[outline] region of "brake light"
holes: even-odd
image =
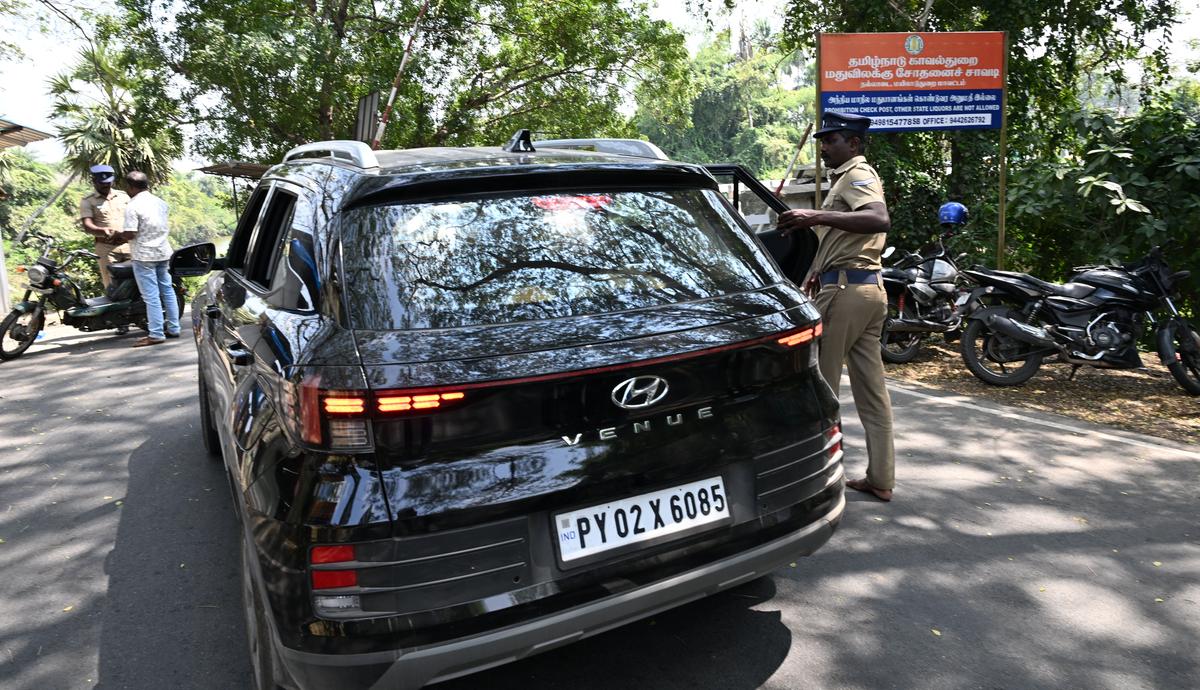
[[[301,438],[304,442],[336,450],[363,450],[371,447],[370,419],[374,417],[416,413],[435,409],[465,398],[464,391],[425,392],[404,390],[378,391],[323,389],[319,375],[303,379],[299,387],[300,427]]]
[[[455,391],[438,394],[434,393],[418,395],[395,395],[389,392],[384,392],[377,394],[377,411],[383,413],[439,408],[443,402],[463,399],[466,395],[462,392]]]
[[[557,195],[553,196],[534,197],[532,201],[533,205],[541,209],[551,211],[578,210],[593,210],[602,208],[612,203],[612,197],[607,195]]]
[[[815,326],[803,329],[792,333],[782,338],[778,338],[776,342],[787,347],[791,347],[809,342],[820,336],[823,331],[823,324],[819,321]]]
[[[327,391],[324,395],[323,403],[325,412],[329,414],[360,414],[364,412],[366,408],[366,402],[364,397],[352,395],[335,391]]]
[[[339,545],[337,546],[319,546],[313,547],[310,553],[310,560],[312,564],[321,564],[347,562],[355,560],[354,547],[347,545]]]
[[[311,572],[311,578],[313,589],[325,589],[349,587],[357,586],[357,572],[352,570],[315,570]]]

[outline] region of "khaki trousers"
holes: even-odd
[[[879,489],[894,489],[894,451],[892,414],[889,395],[884,380],[884,370],[880,352],[880,337],[887,310],[886,293],[881,284],[846,284],[844,272],[840,272],[838,284],[825,284],[813,299],[822,316],[824,333],[819,345],[819,368],[836,396],[839,390],[843,363],[847,364],[853,398],[865,432],[869,465],[866,476],[870,484]]]
[[[108,269],[108,264],[113,263],[127,261],[132,258],[130,247],[127,242],[118,245],[96,241],[94,250],[98,257],[99,271],[102,282],[106,292],[111,283],[111,279]]]

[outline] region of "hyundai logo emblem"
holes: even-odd
[[[662,400],[666,395],[669,389],[667,381],[659,376],[638,376],[623,381],[613,388],[611,400],[618,406],[625,409],[640,409],[648,407]]]

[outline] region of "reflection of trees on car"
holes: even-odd
[[[518,321],[626,310],[696,300],[760,287],[767,278],[746,240],[731,230],[732,222],[712,191],[691,190],[674,192],[625,192],[597,197],[559,195],[437,202],[429,204],[386,206],[349,212],[344,225],[347,250],[345,262],[353,290],[372,294],[352,307],[356,328],[433,328]],[[582,205],[571,205],[571,199],[591,199]]]

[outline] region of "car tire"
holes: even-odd
[[[198,392],[200,412],[200,429],[204,448],[210,460],[216,461],[221,458],[219,434],[212,420],[212,411],[209,403],[207,386],[202,373],[198,378]]]
[[[274,656],[270,635],[265,622],[265,611],[251,572],[253,553],[247,536],[242,538],[242,573],[243,605],[245,613],[246,629],[253,675],[251,685],[254,690],[278,690],[281,686],[276,682]]]

